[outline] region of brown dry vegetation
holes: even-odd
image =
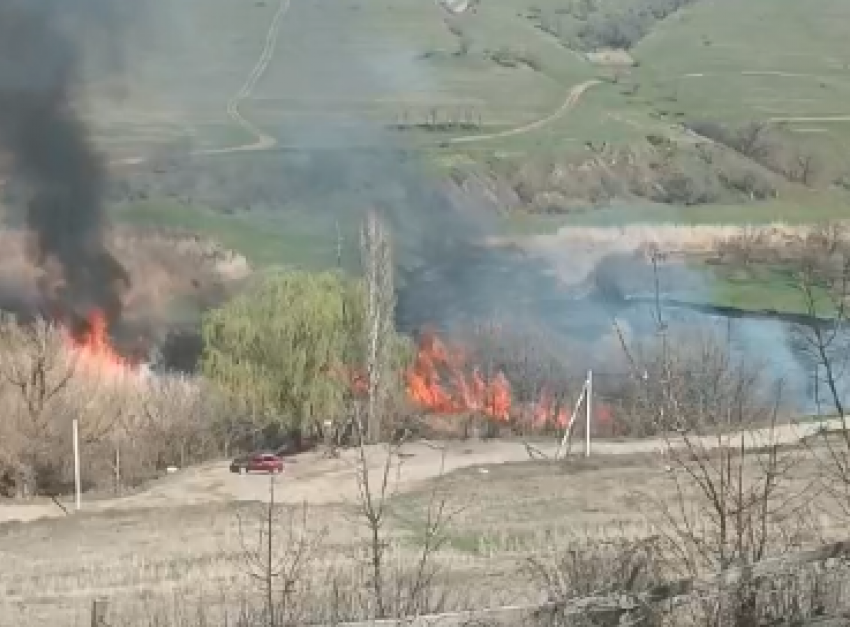
[[[130,321],[168,321],[174,314],[177,304],[197,310],[221,300],[236,283],[250,274],[251,268],[243,257],[202,236],[165,230],[115,227],[108,232],[107,245],[129,272],[132,285],[126,297],[127,316]],[[0,274],[0,289],[4,295],[26,303],[38,303],[37,281],[42,272],[31,262],[28,253],[25,232],[6,228],[0,231],[0,245],[4,253],[4,262]]]
[[[814,616],[847,611],[847,603],[834,593],[849,576],[843,559],[849,547],[839,544],[801,564],[789,563],[799,551],[843,539],[848,503],[847,459],[850,454],[850,431],[833,443],[815,437],[802,445],[792,426],[778,424],[781,396],[765,395],[757,371],[734,359],[717,339],[686,343],[659,320],[658,337],[620,347],[631,376],[619,394],[633,433],[658,433],[657,439],[599,444],[592,458],[555,460],[556,440],[527,443],[459,443],[448,447],[426,442],[365,445],[366,438],[396,417],[389,395],[384,339],[392,298],[389,253],[377,224],[363,232],[372,325],[367,325],[369,394],[349,400],[355,431],[353,448],[297,457],[283,482],[228,473],[225,462],[182,470],[122,499],[86,500],[86,512],[71,517],[0,526],[0,550],[8,569],[1,578],[0,618],[24,626],[48,623],[85,624],[93,597],[109,597],[111,606],[106,625],[199,627],[224,622],[224,614],[241,627],[270,627],[406,616],[497,605],[547,602],[548,612],[511,624],[736,627],[801,624]],[[147,470],[213,456],[226,443],[213,427],[220,407],[198,382],[167,378],[93,378],[63,350],[61,335],[42,323],[31,327],[4,326],[0,396],[6,404],[1,443],[15,487],[48,483],[37,476],[67,478],[68,419],[80,416],[87,477],[109,482],[116,443],[130,466]],[[544,461],[509,464],[533,453]],[[682,602],[665,602],[673,589]]]
[[[544,461],[480,466],[458,471],[393,497],[386,535],[388,568],[396,581],[416,569],[426,511],[435,487],[453,515],[446,529],[446,542],[430,562],[438,573],[428,587],[433,601],[430,611],[466,609],[538,602],[542,581],[529,568],[529,560],[551,572],[565,567],[561,560],[579,547],[592,551],[621,544],[624,549],[641,539],[655,537],[668,524],[659,505],[679,503],[677,480],[683,481],[682,471],[668,472],[655,455],[603,456],[563,466]],[[5,566],[0,588],[5,591],[0,616],[23,627],[59,621],[69,625],[86,625],[91,598],[110,598],[110,625],[151,625],[153,616],[169,621],[177,614],[192,624],[201,605],[214,614],[225,606],[236,613],[241,602],[258,603],[259,586],[245,571],[239,514],[250,517],[251,506],[229,503],[186,506],[174,505],[149,509],[122,509],[3,527],[0,544]],[[310,571],[299,586],[299,602],[316,619],[332,607],[346,618],[367,617],[369,572],[363,560],[366,531],[358,520],[353,482],[343,503],[310,507],[307,526],[314,531],[327,530],[327,535],[312,555]],[[841,537],[841,527],[825,512],[809,523],[807,543]],[[805,489],[819,468],[802,458],[790,488]],[[705,502],[695,490],[688,489],[682,502],[688,512],[700,512]],[[752,457],[747,471],[757,476],[765,457]],[[260,476],[243,478],[263,491],[268,481]],[[281,507],[284,515],[298,515],[300,507],[295,503]],[[439,453],[431,456],[432,466],[439,466]],[[593,586],[587,572],[581,586]],[[710,514],[704,514],[703,523],[710,524]]]
[[[651,135],[645,145],[615,146],[587,144],[585,153],[553,160],[529,159],[517,168],[509,168],[505,176],[520,200],[524,209],[535,213],[560,214],[586,209],[587,205],[606,206],[615,201],[640,201],[682,206],[718,203],[744,203],[775,198],[787,183],[782,176],[723,146],[707,143],[679,142]]]
[[[625,251],[656,251],[668,254],[710,254],[724,249],[747,244],[780,252],[782,248],[794,243],[803,244],[811,236],[815,236],[824,228],[816,225],[793,225],[778,223],[764,226],[728,225],[692,225],[658,224],[632,225],[613,227],[563,227],[553,234],[535,236],[531,241],[541,249],[556,249],[559,245],[570,246],[583,244],[592,248],[597,247]]]
[[[71,419],[79,418],[85,489],[110,489],[119,493],[157,475],[169,464],[183,464],[208,457],[217,444],[212,432],[223,407],[201,382],[180,376],[149,376],[137,371],[116,370],[108,364],[91,364],[69,347],[63,330],[41,321],[23,327],[4,319],[0,334],[0,404],[4,418],[0,425],[0,486],[5,497],[65,493],[73,480],[71,461],[67,453],[71,446]],[[120,458],[120,474],[116,472],[116,450]]]
[[[492,244],[518,247],[531,255],[540,255],[558,271],[559,278],[567,284],[577,284],[587,279],[605,257],[612,255],[637,255],[646,262],[656,253],[673,260],[690,259],[737,268],[760,264],[772,265],[785,264],[797,274],[815,257],[823,259],[833,256],[850,242],[850,233],[844,220],[820,224],[788,224],[779,222],[766,225],[715,225],[635,224],[613,227],[565,226],[552,233],[521,238],[494,240]]]
[[[390,479],[380,533],[382,615],[388,616],[539,602],[541,590],[555,604],[591,594],[628,593],[627,580],[638,590],[671,578],[699,576],[843,537],[843,510],[829,485],[829,457],[816,438],[812,445],[744,450],[734,432],[701,438],[690,437],[714,426],[743,427],[770,417],[772,410],[753,397],[754,379],[720,355],[695,364],[663,346],[628,347],[630,356],[650,372],[650,383],[667,373],[667,382],[634,389],[632,413],[648,423],[686,415],[685,434],[624,445],[646,453],[607,456],[602,442],[592,458],[500,464],[527,456],[521,443],[461,443],[445,448],[420,443],[344,451],[329,459],[317,453],[299,457],[282,482],[273,531],[282,564],[292,564],[306,537],[311,537],[308,566],[298,567],[291,594],[282,589],[277,612],[285,626],[311,620],[359,619],[376,615],[371,527],[363,517],[363,468],[369,467],[371,489],[378,493],[382,475]],[[86,512],[71,517],[2,526],[0,540],[4,562],[2,618],[23,626],[57,622],[86,625],[92,598],[110,598],[109,626],[201,625],[226,613],[245,616],[247,625],[270,625],[263,613],[263,569],[253,576],[264,555],[247,551],[263,521],[264,507],[237,503],[241,500],[262,500],[268,479],[230,475],[224,463],[186,470],[123,500],[86,501]],[[812,585],[821,591],[825,574],[796,572],[789,584],[776,580],[796,616],[811,613]],[[731,625],[739,623],[709,620],[718,607],[704,601],[677,607],[675,625]],[[156,448],[147,422],[133,439]],[[144,388],[143,400],[168,399],[161,389]],[[170,403],[171,417],[192,414],[187,408]],[[550,459],[556,442],[534,443]],[[422,558],[427,538],[437,538],[435,551]],[[302,519],[301,500],[317,502]],[[123,390],[122,405],[140,397]],[[97,460],[98,449],[88,448],[84,456]],[[194,434],[202,431],[202,423],[188,426]],[[847,577],[833,568],[828,577]],[[100,398],[87,388],[85,398]],[[683,622],[684,606],[692,622]],[[86,422],[86,435],[96,425]]]

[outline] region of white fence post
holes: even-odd
[[[75,508],[78,512],[81,508],[81,480],[80,461],[79,438],[79,431],[78,420],[75,416],[72,421],[72,440],[74,463],[75,500]]]
[[[571,436],[576,417],[587,392],[587,382],[585,382],[581,390],[567,426],[558,449],[555,456],[555,459],[562,457],[567,449],[567,445],[571,443]]]
[[[592,414],[592,397],[593,375],[592,370],[588,371],[586,386],[586,422],[585,445],[585,456],[589,458],[591,447],[591,436]]]

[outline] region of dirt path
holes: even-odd
[[[240,501],[262,501],[267,498],[268,482],[262,474],[245,476],[229,473],[228,462],[217,462],[184,469],[152,483],[146,490],[133,495],[116,499],[88,500],[84,497],[84,510],[90,512],[158,508],[168,509],[191,505]],[[444,473],[476,467],[486,475],[488,465],[529,461],[529,454],[523,442],[504,440],[487,442],[476,441],[431,443],[419,441],[404,446],[401,457],[393,466],[394,489],[400,492],[410,491]],[[299,503],[307,501],[315,505],[355,502],[357,492],[357,451],[347,450],[334,460],[315,453],[303,454],[289,461],[281,481],[286,488],[278,495],[282,502]],[[795,444],[821,427],[838,430],[841,422],[834,420],[800,425],[782,425],[772,432],[766,429],[749,431],[741,434],[744,446],[751,449],[777,444]],[[669,446],[661,437],[623,441],[592,441],[592,455],[602,457],[638,454],[662,454]],[[0,523],[15,520],[22,521],[65,516],[57,506],[49,502],[27,504],[0,503]],[[385,458],[382,446],[368,448],[370,474],[378,482]],[[739,446],[741,441],[730,436],[725,438],[709,437],[699,439],[698,444],[708,449],[731,445]],[[533,446],[550,459],[558,449],[557,440],[534,441]],[[573,444],[573,454],[582,454],[583,442]],[[72,510],[71,501],[65,506]]]
[[[446,143],[453,144],[463,144],[515,136],[529,133],[557,120],[578,104],[584,93],[592,87],[601,83],[598,79],[592,79],[576,85],[570,89],[564,102],[556,111],[545,117],[519,127],[495,133],[474,135],[452,138]]]
[[[281,0],[281,3],[271,22],[260,57],[239,91],[228,101],[226,109],[228,117],[237,125],[255,138],[253,142],[237,146],[197,150],[191,152],[191,156],[204,156],[265,151],[278,147],[277,140],[263,131],[241,114],[240,105],[247,99],[251,97],[256,86],[265,73],[274,55],[281,24],[290,8],[292,0]],[[560,118],[576,105],[587,90],[601,82],[595,78],[573,86],[569,91],[563,104],[555,111],[547,116],[518,127],[494,133],[456,137],[448,140],[448,144],[463,144],[522,135],[546,126]],[[110,166],[137,165],[146,162],[149,158],[145,156],[136,156],[109,161]]]
[[[223,148],[196,150],[189,153],[193,156],[218,155],[242,152],[250,152],[270,150],[277,145],[277,140],[264,132],[244,117],[240,111],[240,105],[247,99],[251,97],[256,86],[265,73],[274,56],[281,25],[291,6],[291,0],[281,0],[279,7],[273,18],[267,33],[264,46],[259,58],[246,80],[239,90],[228,102],[226,106],[227,115],[233,122],[256,139],[252,142],[242,145]],[[137,165],[148,161],[150,157],[138,156],[109,161],[109,166],[132,165]]]
[[[274,55],[276,49],[280,26],[291,5],[291,0],[282,0],[280,5],[272,20],[262,52],[256,64],[241,88],[227,104],[227,113],[231,120],[247,132],[255,136],[255,141],[246,145],[217,149],[210,149],[194,151],[192,155],[206,155],[269,150],[276,146],[277,142],[275,138],[265,133],[242,115],[239,109],[241,104],[252,95],[256,86],[265,73]]]

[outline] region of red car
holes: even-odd
[[[283,458],[271,453],[257,453],[249,456],[241,457],[234,460],[230,466],[230,471],[234,473],[246,474],[252,472],[260,472],[272,474],[278,474],[283,471],[284,463]]]

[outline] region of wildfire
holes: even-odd
[[[548,389],[544,388],[541,393],[539,399],[533,405],[531,409],[532,413],[532,419],[534,427],[542,427],[554,423],[560,428],[564,428],[568,426],[571,418],[571,411],[565,407],[559,407],[554,396],[550,393]]]
[[[134,364],[123,357],[116,351],[109,337],[107,319],[101,310],[92,310],[87,319],[87,327],[84,332],[76,336],[68,332],[66,336],[69,347],[77,361],[77,363],[87,368],[116,373],[124,373],[134,369]]]
[[[411,400],[429,410],[438,413],[459,413],[476,412],[501,421],[506,421],[510,418],[511,400],[511,386],[503,372],[499,371],[489,381],[478,367],[467,368],[465,354],[461,348],[448,348],[432,331],[422,333],[414,363],[407,373],[406,377],[408,390]]]
[[[420,336],[414,363],[405,374],[409,399],[429,412],[444,414],[459,414],[476,413],[503,422],[513,419],[523,422],[537,429],[554,426],[562,429],[568,427],[572,418],[572,411],[566,400],[553,393],[554,386],[545,384],[532,402],[514,403],[511,384],[503,371],[497,370],[494,375],[487,378],[480,367],[469,363],[468,354],[462,347],[449,345],[429,329]],[[610,409],[604,404],[598,404],[595,422],[603,427],[613,425]]]

